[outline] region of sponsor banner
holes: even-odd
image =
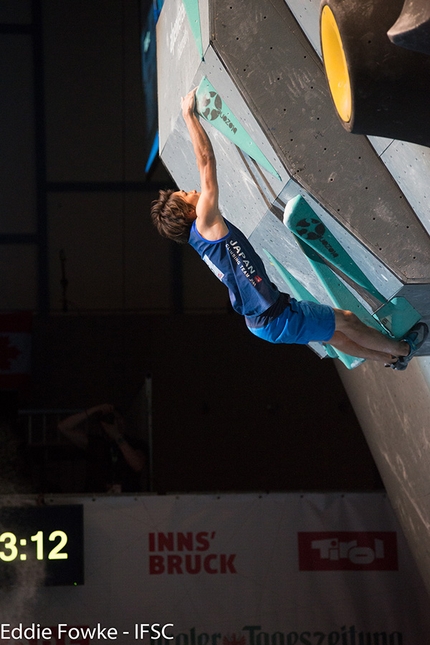
[[[107,642],[176,645],[419,645],[427,642],[430,625],[427,594],[386,496],[381,494],[278,494],[129,496],[61,499],[61,503],[83,503],[85,532],[85,582],[84,586],[32,589],[31,576],[26,582],[25,599],[19,590],[9,590],[4,604],[0,605],[0,618],[4,631],[0,643],[12,643],[6,638],[12,626],[50,628],[51,634],[40,632],[17,640],[22,645],[63,645]]]

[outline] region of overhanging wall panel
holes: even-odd
[[[424,225],[428,233],[430,233],[430,213],[429,196],[430,154],[429,148],[408,142],[396,141],[380,137],[369,136],[369,140],[379,156],[390,172],[414,210],[418,218]],[[315,50],[321,58],[321,49],[319,29],[320,7],[320,0],[309,0],[305,3],[301,0],[285,0]]]
[[[252,110],[258,117],[273,146],[295,179],[312,194],[340,221],[404,281],[430,281],[430,240],[401,192],[365,137],[352,137],[342,129],[334,112],[320,61],[282,0],[271,0],[263,5],[256,0],[247,3],[246,12],[253,20],[243,20],[243,7],[223,0],[215,0],[213,14],[217,18],[213,25],[214,47]]]
[[[193,79],[201,61],[188,20],[183,3],[179,2],[165,3],[157,25],[157,47],[158,95],[159,105],[163,105],[163,110],[159,111],[159,141],[160,152],[164,149],[167,140],[172,131],[179,112],[178,105],[178,99],[191,89]],[[170,62],[175,59],[175,66]]]
[[[208,70],[211,57],[218,58],[220,64],[212,66],[210,82],[219,73],[219,94],[235,85],[243,103],[234,99],[237,111],[250,111],[279,159],[280,167],[289,171],[291,177],[282,173],[283,184],[268,206],[258,180],[238,162],[229,142],[207,125],[217,155],[221,204],[234,223],[242,226],[259,253],[265,249],[279,254],[282,264],[314,291],[317,281],[303,255],[281,222],[282,204],[300,191],[311,201],[313,196],[325,224],[343,232],[338,239],[386,297],[402,295],[415,307],[424,320],[429,320],[430,238],[396,182],[366,138],[348,134],[341,127],[334,112],[320,60],[282,0],[228,2],[224,0],[213,0],[211,17],[212,45],[206,56]],[[185,126],[181,118],[178,97],[199,81],[204,72],[202,63],[194,76],[175,98],[176,108],[170,103],[167,107],[174,115],[174,127],[161,153],[174,171],[172,176],[185,180],[188,170],[189,188],[197,187],[198,178],[193,154]],[[383,449],[375,443],[379,464],[397,459],[396,447],[405,423],[411,424],[421,413],[425,403],[417,412],[412,401],[395,388],[396,395],[387,396],[391,409],[391,423],[383,428],[389,438]],[[428,510],[423,504],[419,530],[409,531],[409,519],[416,524],[416,500],[408,496],[409,490],[398,488],[394,492],[402,507],[401,520],[414,549],[421,542],[419,554],[427,549]],[[366,377],[366,371],[375,369],[376,378],[386,390],[394,372],[367,365],[354,371],[360,393],[375,406],[381,405],[377,398],[373,401],[372,385]],[[427,483],[425,451],[420,462],[400,463],[405,479],[417,468],[419,481]],[[320,284],[317,295],[326,303],[329,297]],[[420,350],[421,356],[429,353],[429,339]],[[423,574],[428,580],[428,562],[422,559]],[[169,64],[174,70],[179,63],[172,54]],[[269,266],[270,275],[282,287],[280,279]],[[382,477],[391,483],[389,470],[387,476],[381,466]],[[417,398],[428,392],[420,387]],[[411,508],[410,519],[407,513],[408,504]],[[350,233],[357,239],[352,244]],[[169,76],[160,82],[169,83]],[[370,432],[377,432],[369,423]]]

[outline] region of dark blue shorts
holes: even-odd
[[[329,306],[309,301],[298,301],[291,297],[289,304],[280,315],[261,327],[253,327],[250,320],[246,319],[247,326],[252,333],[258,337],[272,343],[299,344],[306,344],[312,341],[327,342],[332,338],[335,330],[335,316],[333,308]]]

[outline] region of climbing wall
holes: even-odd
[[[243,230],[267,264],[268,273],[281,290],[292,292],[295,287],[318,301],[358,310],[365,320],[399,336],[416,319],[430,319],[430,241],[426,221],[428,205],[423,186],[428,185],[428,169],[419,146],[349,134],[341,127],[332,105],[317,44],[318,4],[291,2],[291,8],[282,0],[239,0],[233,4],[224,0],[166,1],[157,28],[160,156],[178,185],[186,191],[200,186],[189,136],[181,115],[179,98],[198,85],[197,108],[216,152],[220,189],[220,204],[224,215]],[[426,500],[430,485],[424,458],[421,466],[408,448],[416,419],[419,424],[430,394],[425,376],[417,376],[421,409],[405,403],[403,393],[408,375],[384,371],[384,367],[336,360],[380,470],[394,507],[399,509],[404,528],[430,587],[430,540],[427,529],[430,518],[430,506]],[[312,261],[311,236],[335,248],[334,240],[344,250],[320,262],[321,247]],[[293,206],[298,203],[307,208],[304,227],[290,224]],[[412,178],[412,183],[400,175],[399,149],[409,158],[410,166],[402,169]],[[376,396],[375,383],[383,383],[390,396]],[[421,370],[417,359],[407,368],[409,377]],[[430,340],[419,352],[424,356],[430,354]],[[325,349],[316,344],[311,348],[324,357]],[[357,282],[357,275],[364,275],[367,282]],[[391,438],[381,443],[380,433]],[[421,458],[428,449],[421,445]]]

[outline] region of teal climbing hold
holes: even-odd
[[[206,120],[244,152],[277,178],[281,179],[278,173],[241,124],[206,77],[204,77],[197,88],[196,97],[196,109],[199,115]]]

